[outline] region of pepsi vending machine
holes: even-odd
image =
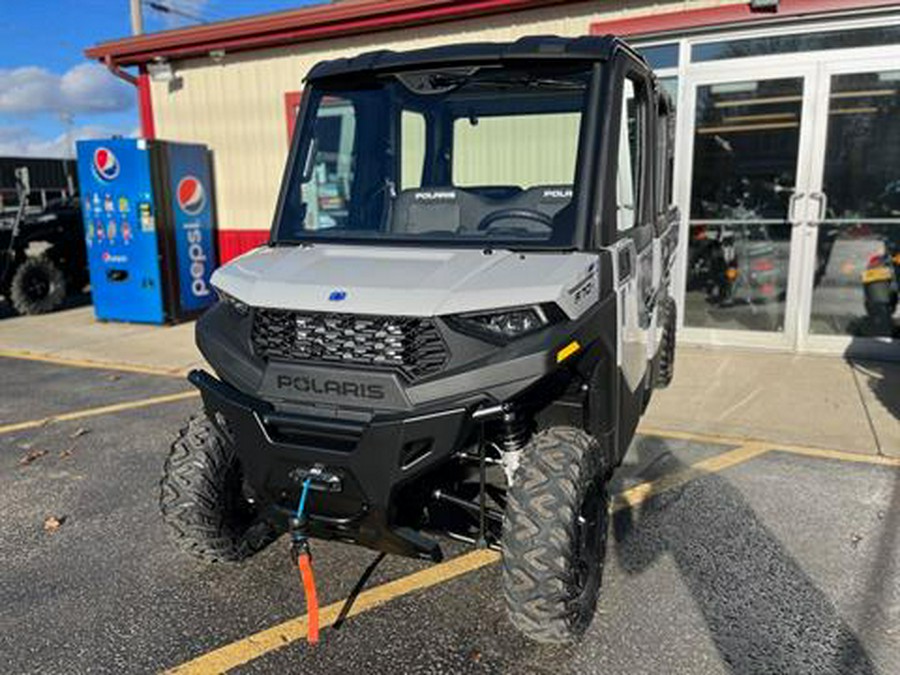
[[[197,315],[214,301],[214,293],[209,281],[216,262],[212,184],[208,149],[202,145],[122,138],[116,139],[81,141],[77,144],[78,168],[94,310],[97,318],[103,320],[161,323],[183,321]]]

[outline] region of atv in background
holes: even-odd
[[[885,242],[885,250],[870,257],[861,276],[864,293],[866,314],[871,324],[870,332],[874,336],[893,337],[896,329],[894,317],[898,306],[898,288],[900,288],[900,247],[896,242]]]
[[[80,206],[77,197],[65,198],[49,202],[43,210],[36,212],[27,212],[28,196],[30,191],[27,169],[16,169],[18,205],[15,215],[0,220],[0,295],[4,296],[19,314],[28,315],[47,313],[59,309],[69,293],[81,291],[88,284],[87,260]]]
[[[672,205],[673,107],[643,57],[614,37],[532,37],[512,43],[456,45],[403,53],[384,51],[318,64],[309,75],[268,247],[260,247],[216,271],[212,280],[221,300],[197,322],[197,345],[217,375],[197,370],[188,376],[203,396],[203,410],[182,430],[165,464],[160,496],[161,513],[184,549],[207,561],[240,561],[289,530],[295,562],[306,581],[310,539],[332,539],[399,555],[440,561],[445,538],[503,552],[503,593],[512,623],[534,641],[560,643],[580,638],[592,620],[600,590],[609,524],[609,480],[627,451],[653,391],[672,380],[678,309],[669,291],[680,216]]]

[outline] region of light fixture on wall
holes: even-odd
[[[750,10],[753,12],[762,12],[777,13],[779,6],[779,0],[750,0]]]
[[[171,82],[174,78],[174,73],[172,69],[171,63],[162,59],[158,59],[147,64],[147,71],[150,76],[151,80],[158,82]]]
[[[224,61],[226,53],[224,49],[217,49],[209,51],[209,58],[215,63],[220,64]]]

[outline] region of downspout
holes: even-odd
[[[141,66],[137,77],[122,69],[120,65],[113,61],[108,54],[103,60],[108,70],[115,76],[132,85],[137,87],[139,112],[141,125],[141,137],[152,141],[155,137],[155,132],[149,76],[145,68]]]
[[[138,86],[138,78],[125,71],[116,63],[112,59],[110,55],[106,55],[104,58],[104,62],[107,68],[112,74],[134,86]]]

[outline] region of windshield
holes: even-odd
[[[582,116],[591,75],[590,64],[525,67],[475,66],[422,71],[342,77],[339,84],[311,88],[297,149],[274,238],[277,243],[287,244],[308,241],[437,242],[448,245],[566,248],[575,246],[575,212],[573,194]]]

